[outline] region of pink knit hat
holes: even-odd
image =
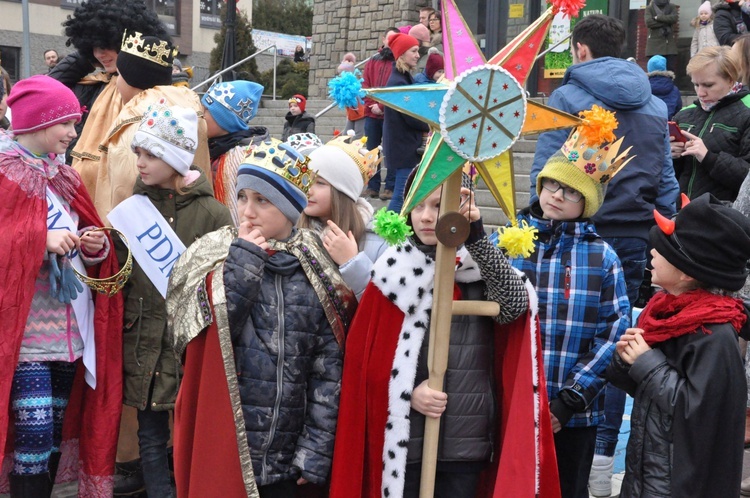
[[[80,121],[82,113],[80,105],[74,93],[67,87],[58,81],[46,75],[36,75],[20,81],[13,87],[7,99],[8,105],[11,109],[13,118],[13,133],[17,135],[34,132],[62,123],[72,120]]]
[[[430,42],[430,32],[427,27],[420,23],[412,26],[408,34],[412,36],[421,42],[426,43]]]

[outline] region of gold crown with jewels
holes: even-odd
[[[296,151],[291,145],[274,138],[269,138],[249,148],[242,164],[264,169],[280,176],[307,195],[309,189],[317,177],[317,172],[309,168],[309,158]]]
[[[141,32],[125,30],[123,34],[122,42],[120,50],[124,52],[150,61],[165,67],[171,67],[173,63],[174,58],[178,53],[178,49],[173,47],[166,40],[161,40],[157,43],[147,43]]]
[[[629,162],[636,156],[628,156],[632,146],[620,153],[624,137],[616,140],[613,131],[618,125],[614,113],[595,105],[589,110],[580,112],[584,122],[573,130],[560,150],[568,160],[598,183],[606,184]]]
[[[356,164],[366,184],[375,173],[379,164],[384,158],[381,153],[381,146],[368,151],[366,148],[366,137],[354,140],[354,132],[350,129],[350,134],[339,136],[325,144],[342,149]]]

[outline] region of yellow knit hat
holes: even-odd
[[[555,180],[580,192],[583,196],[585,203],[582,218],[589,218],[593,216],[602,205],[606,189],[606,185],[594,180],[583,171],[576,167],[574,163],[569,161],[559,150],[549,159],[538,176],[536,185],[537,195],[541,195],[543,178],[549,178]]]
[[[627,156],[632,147],[620,153],[623,138],[616,140],[613,131],[618,125],[613,112],[594,105],[591,110],[581,112],[582,124],[572,131],[569,137],[558,152],[549,159],[537,178],[537,194],[541,194],[543,178],[550,178],[581,192],[585,201],[582,218],[591,218],[599,209],[603,202],[608,182],[635,156]]]

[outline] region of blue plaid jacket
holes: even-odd
[[[595,231],[594,225],[587,221],[553,221],[534,217],[527,208],[518,215],[519,222],[524,220],[539,231],[534,253],[528,258],[509,258],[510,263],[528,276],[538,293],[540,321],[549,400],[554,400],[562,389],[570,389],[585,402],[586,410],[573,415],[565,427],[584,427],[597,425],[603,421],[603,397],[599,396],[605,384],[604,373],[614,352],[614,344],[630,325],[630,307],[622,268],[616,253]]]

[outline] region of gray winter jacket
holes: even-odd
[[[224,269],[228,313],[246,431],[256,480],[261,486],[302,477],[312,483],[321,484],[327,480],[330,470],[338,411],[342,370],[342,352],[333,334],[324,310],[297,258],[289,253],[279,251],[270,256],[257,246],[242,239],[235,239],[230,248]]]

